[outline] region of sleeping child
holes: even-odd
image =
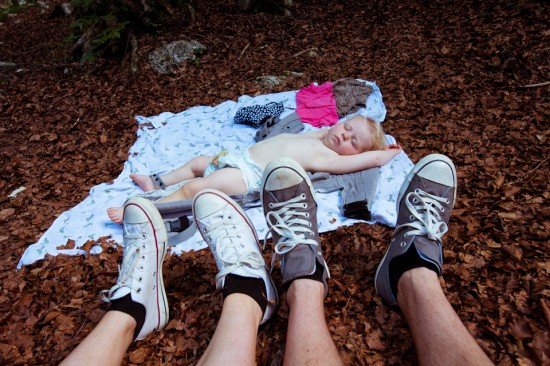
[[[385,145],[385,136],[381,126],[372,119],[359,115],[341,122],[328,129],[298,134],[281,134],[254,144],[247,150],[239,154],[230,153],[224,150],[215,156],[197,156],[173,171],[161,176],[153,174],[152,176],[132,174],[131,179],[145,191],[163,188],[187,180],[192,179],[170,195],[162,198],[157,202],[167,202],[193,198],[196,193],[207,188],[219,190],[227,194],[242,194],[259,189],[263,171],[270,161],[282,157],[294,158],[307,172],[326,172],[334,174],[344,174],[384,165],[403,150],[396,144]],[[109,218],[115,223],[123,223],[123,207],[112,207],[107,210]]]

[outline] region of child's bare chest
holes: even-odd
[[[265,167],[270,161],[280,157],[289,157],[299,161],[302,159],[320,152],[324,146],[318,137],[303,134],[282,134],[266,140],[265,140],[254,145],[249,150],[251,158],[259,164]]]

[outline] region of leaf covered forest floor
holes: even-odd
[[[155,115],[165,111],[178,112],[197,105],[213,105],[245,95],[254,95],[299,89],[310,83],[352,77],[375,81],[381,89],[389,113],[383,125],[399,142],[414,162],[431,152],[449,155],[457,166],[459,181],[458,199],[444,243],[444,274],[440,283],[464,323],[496,365],[549,365],[550,350],[549,173],[549,86],[521,87],[550,81],[549,2],[529,0],[451,1],[296,1],[292,17],[240,12],[234,1],[194,2],[195,22],[170,21],[161,33],[139,36],[140,73],[130,77],[127,58],[121,63],[102,60],[82,67],[71,62],[68,37],[70,18],[48,18],[58,1],[46,1],[47,11],[32,6],[0,24],[0,61],[17,63],[17,68],[0,68],[0,337],[0,361],[4,364],[58,364],[95,326],[108,306],[100,301],[98,293],[114,285],[122,250],[106,250],[101,255],[52,257],[16,271],[16,264],[26,247],[35,242],[59,214],[79,203],[93,186],[117,178],[136,135],[135,115]],[[381,225],[358,224],[321,235],[332,278],[325,311],[333,339],[347,364],[396,365],[418,363],[410,332],[400,312],[384,306],[374,290],[374,274],[388,244],[392,229]],[[214,288],[215,264],[209,250],[168,257],[165,262],[164,275],[172,319],[166,329],[131,346],[124,363],[194,364],[205,350],[221,312],[221,294]],[[208,48],[198,63],[181,66],[174,75],[157,76],[146,63],[149,51],[177,39],[197,39]],[[283,305],[275,318],[259,332],[257,362],[261,365],[277,364],[283,355],[288,308]],[[264,75],[282,75],[288,72],[300,72],[272,90],[259,87],[254,78]],[[7,196],[22,185],[27,188],[13,199]]]

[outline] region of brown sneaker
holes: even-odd
[[[317,205],[315,201],[312,185],[306,173],[298,163],[288,158],[282,158],[269,163],[263,174],[261,196],[263,208],[267,223],[275,245],[275,253],[272,263],[277,257],[281,257],[281,269],[283,280],[285,285],[298,278],[308,278],[318,280],[324,284],[325,290],[325,297],[328,292],[327,278],[331,276],[323,256],[317,226]]]
[[[442,275],[442,237],[447,232],[449,219],[456,199],[457,180],[455,166],[448,157],[438,154],[433,154],[425,157],[419,161],[408,175],[400,190],[397,202],[397,224],[388,249],[376,272],[375,286],[378,293],[389,305],[397,305],[397,284],[399,277],[399,272],[403,273],[403,268],[410,269],[421,266],[425,266],[434,270],[438,275]],[[410,259],[419,262],[412,264],[403,262]]]

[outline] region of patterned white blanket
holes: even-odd
[[[137,116],[138,128],[136,143],[130,149],[128,158],[120,175],[111,183],[103,183],[92,188],[87,198],[76,206],[60,215],[37,243],[30,245],[21,257],[18,268],[44,258],[46,254],[56,255],[61,253],[73,255],[86,253],[80,247],[88,241],[108,236],[117,243],[122,243],[122,226],[111,222],[107,216],[106,209],[113,206],[122,206],[128,197],[144,193],[129,177],[130,173],[146,174],[167,172],[181,165],[196,155],[214,155],[224,148],[230,151],[244,150],[253,143],[256,130],[248,126],[233,124],[233,117],[239,109],[245,106],[266,104],[270,102],[283,102],[285,107],[282,117],[294,111],[296,90],[253,97],[243,95],[236,101],[227,101],[214,107],[198,106],[176,114],[167,112],[151,117]],[[406,175],[413,165],[404,151],[382,168],[380,179],[372,208],[372,223],[378,222],[395,227],[396,215],[396,200],[399,189]],[[359,221],[342,216],[339,208],[340,192],[316,195],[319,206],[318,217],[321,232],[329,231],[341,226],[354,224]],[[374,90],[367,100],[365,108],[357,112],[381,122],[385,119],[386,111],[379,88],[373,82],[364,81],[373,86]],[[205,248],[206,245],[198,232],[190,239],[172,247],[172,253]],[[246,211],[256,227],[260,238],[264,236],[267,228],[260,208],[253,208]],[[69,240],[75,240],[75,249],[57,249]],[[387,134],[386,139],[389,144],[395,142],[394,138]],[[92,254],[101,251],[100,246],[92,248]],[[306,131],[315,130],[312,126],[306,124]]]

